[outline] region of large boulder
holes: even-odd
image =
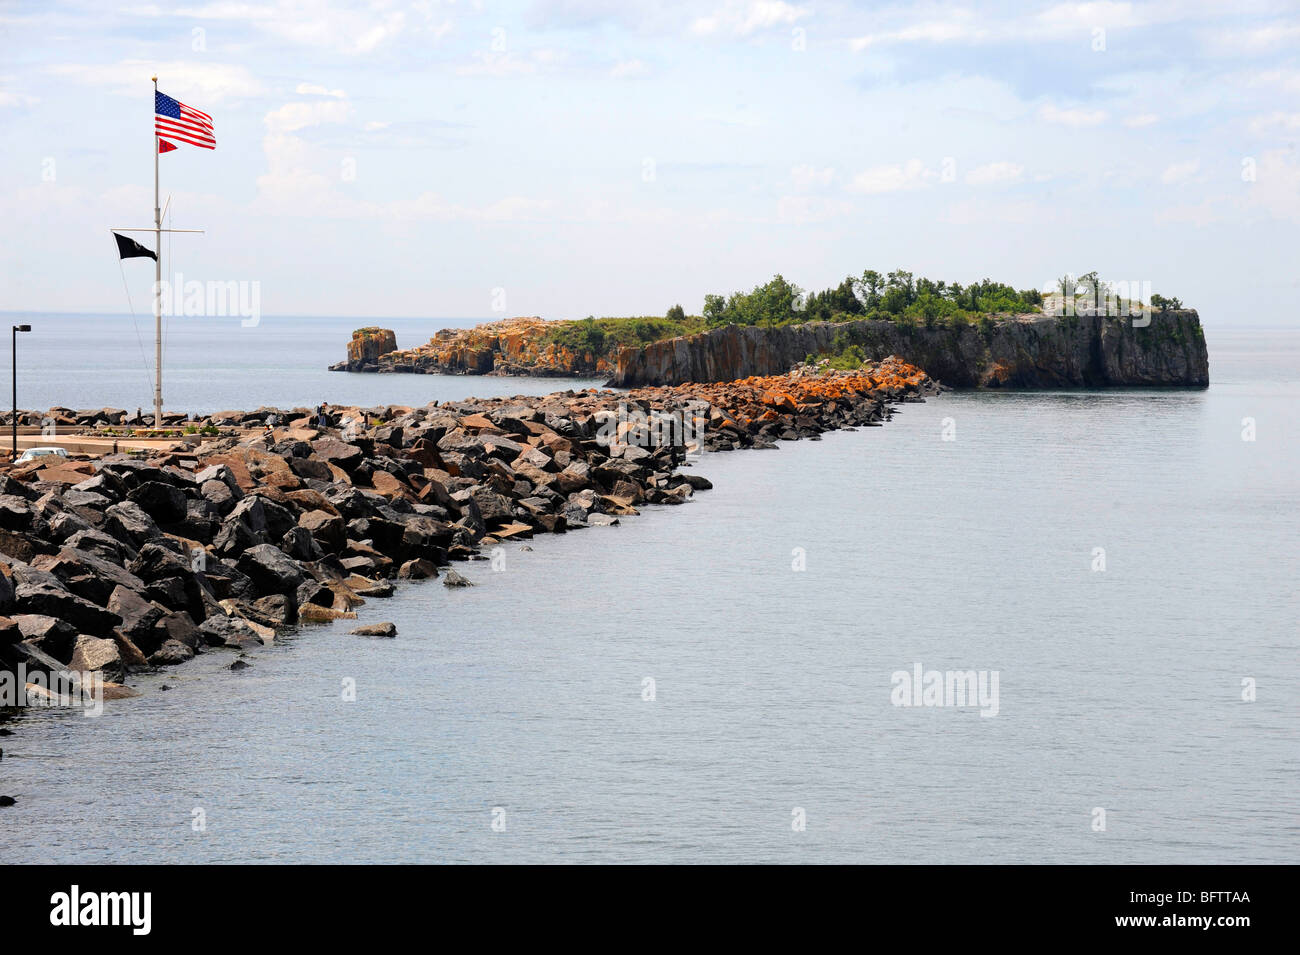
[[[120,682],[124,674],[124,663],[116,642],[110,638],[98,638],[82,634],[74,643],[72,656],[68,664],[68,669],[78,673],[101,672],[106,680]]]
[[[235,557],[250,548],[264,541],[264,536],[255,533],[242,520],[228,517],[213,538],[213,548],[218,554],[228,557]]]
[[[146,481],[131,490],[128,494],[128,500],[137,504],[157,522],[163,524],[173,524],[184,520],[187,515],[186,496],[182,490],[170,484],[157,481]]]
[[[193,574],[190,561],[175,550],[158,542],[151,542],[144,545],[129,566],[130,572],[144,582],[149,583],[168,577],[184,577]]]
[[[174,640],[196,650],[201,646],[203,638],[192,617],[185,611],[178,611],[165,614],[155,625],[155,637],[153,644],[159,647],[169,641]],[[208,617],[204,624],[214,617]]]
[[[300,526],[295,526],[288,531],[281,540],[279,546],[282,551],[294,559],[301,561],[312,561],[320,559],[325,553],[308,530]]]
[[[298,519],[299,526],[308,532],[323,549],[333,552],[341,550],[346,542],[346,527],[341,517],[323,510],[314,509],[304,512]]]
[[[157,624],[165,614],[164,610],[134,591],[119,585],[112,593],[108,602],[108,609],[119,616],[122,622],[117,629],[117,633],[125,637],[147,654],[156,649],[159,642]]]
[[[263,497],[253,495],[241,499],[230,511],[226,519],[226,523],[237,522],[243,525],[256,536],[266,535],[268,529],[266,513]]]
[[[265,642],[262,635],[249,621],[237,616],[214,615],[206,620],[199,628],[202,639],[207,646],[225,646],[241,648],[264,646]]]
[[[172,666],[186,662],[195,656],[195,650],[178,640],[168,639],[148,657],[148,662],[154,666]]]
[[[65,662],[71,658],[74,643],[79,635],[77,629],[65,621],[47,615],[37,614],[15,614],[12,619],[20,631],[20,639],[36,646],[54,658]]]
[[[45,557],[39,559],[42,567],[52,573],[72,592],[102,607],[107,603],[114,588],[120,586],[141,592],[145,589],[145,583],[131,571],[91,553],[65,547],[53,558]]]
[[[251,579],[259,592],[265,595],[274,593],[295,594],[298,588],[306,579],[301,567],[293,560],[273,545],[261,544],[250,548],[241,555],[236,565],[237,569]]]
[[[105,529],[115,538],[138,548],[148,541],[159,537],[162,533],[150,515],[138,504],[132,501],[124,501],[108,507],[105,513]]]
[[[485,486],[479,485],[468,490],[470,497],[476,506],[481,520],[489,527],[512,521],[514,516],[510,502],[502,495]]]
[[[357,465],[361,463],[364,457],[362,449],[355,444],[345,442],[333,437],[325,437],[312,442],[313,456],[320,460],[337,466],[349,472],[355,469]]]
[[[82,633],[108,637],[122,621],[117,615],[75,594],[62,585],[53,575],[46,575],[48,579],[35,579],[20,582],[15,589],[15,605],[21,612],[47,615],[68,621]]]
[[[96,529],[77,530],[63,541],[66,547],[91,554],[101,559],[120,564],[126,555],[123,544],[108,534]]]
[[[0,494],[0,528],[18,531],[26,530],[31,527],[36,518],[36,514],[27,500],[12,494]]]
[[[237,485],[233,487],[220,480],[213,479],[204,482],[200,485],[199,492],[202,498],[211,504],[216,513],[223,515],[228,514],[235,504],[241,494]]]

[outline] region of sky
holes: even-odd
[[[127,292],[147,309],[152,262],[117,259],[108,228],[152,225],[153,73],[161,91],[214,116],[216,151],[184,146],[159,158],[171,226],[207,232],[172,237],[166,271],[188,280],[257,282],[265,315],[451,317],[661,315],[676,302],[697,314],[707,293],[746,290],[776,274],[817,290],[873,267],[965,283],[987,277],[1027,289],[1091,270],[1180,298],[1211,324],[1294,323],[1300,273],[1300,6],[1293,2],[859,3],[780,0],[536,0],[516,3],[299,0],[195,0],[176,4],[101,1],[0,4],[0,310],[125,312]]]

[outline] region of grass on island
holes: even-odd
[[[546,333],[545,340],[578,352],[588,351],[598,354],[604,354],[620,347],[635,346],[704,331],[708,328],[701,316],[686,316],[680,306],[675,306],[664,318],[652,317],[597,318],[590,316],[584,319],[558,323]]]
[[[891,321],[908,328],[948,326],[956,330],[974,324],[987,338],[998,317],[1042,312],[1045,304],[1043,292],[1033,289],[1017,290],[1013,286],[986,278],[968,285],[914,276],[910,271],[896,270],[884,274],[868,269],[859,276],[847,276],[838,286],[815,293],[806,292],[779,274],[748,292],[706,295],[702,315],[687,315],[680,304],[669,309],[665,317],[594,318],[562,322],[547,333],[547,340],[578,351],[603,353],[734,324],[773,327],[816,321],[840,323],[867,319]],[[1049,299],[1073,299],[1104,305],[1113,288],[1094,271],[1078,277],[1068,274],[1058,279]],[[1180,300],[1152,294],[1150,306],[1162,310],[1182,308]],[[1126,309],[1131,303],[1126,300],[1117,303]]]

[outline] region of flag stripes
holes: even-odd
[[[190,107],[162,93],[155,91],[155,131],[158,136],[208,149],[214,149],[216,144],[213,123],[210,115],[202,111]]]

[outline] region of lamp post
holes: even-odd
[[[30,332],[32,327],[28,324],[12,326],[12,415],[11,421],[12,427],[12,457],[15,462],[18,456],[17,441],[18,426],[17,421],[17,396],[16,373],[16,337],[19,332]]]

